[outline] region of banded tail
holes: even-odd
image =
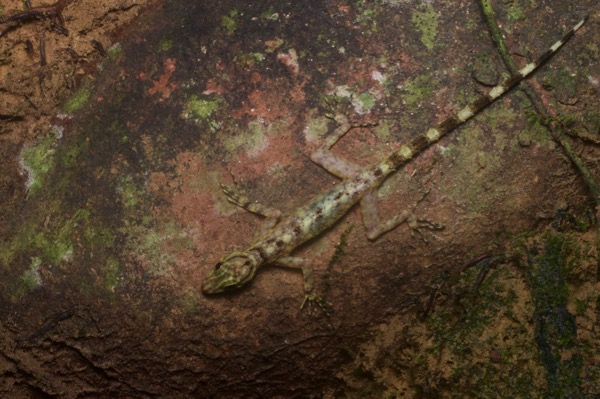
[[[562,39],[556,42],[545,52],[534,61],[526,65],[516,73],[491,89],[491,90],[453,115],[447,118],[436,126],[429,129],[423,134],[414,138],[407,144],[402,145],[398,150],[391,154],[382,162],[377,166],[381,171],[390,172],[397,169],[416,155],[471,118],[506,93],[533,72],[555,54],[562,45],[566,43],[585,22],[588,18],[587,16],[565,34]]]

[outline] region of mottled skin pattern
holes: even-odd
[[[554,54],[584,23],[585,18],[536,60],[528,64],[517,73],[493,88],[489,92],[434,127],[407,143],[375,165],[363,169],[330,153],[330,148],[347,132],[353,127],[344,116],[335,116],[339,127],[326,138],[324,142],[311,156],[312,160],[343,180],[338,184],[313,198],[286,218],[280,220],[281,212],[248,201],[245,194],[234,188],[222,186],[229,202],[267,218],[264,227],[250,246],[240,251],[232,252],[224,257],[210,270],[203,283],[202,291],[207,294],[213,294],[240,287],[251,281],[260,266],[267,264],[298,268],[303,271],[306,297],[304,303],[321,300],[312,292],[312,270],[304,259],[289,256],[294,249],[327,229],[348,212],[351,207],[360,202],[362,215],[369,239],[373,240],[406,221],[412,228],[424,227],[435,228],[440,226],[416,220],[409,209],[385,222],[380,222],[377,207],[377,189],[388,176],[429,146],[488,106],[530,74]]]

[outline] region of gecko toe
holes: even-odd
[[[303,302],[300,309],[306,308],[308,313],[312,316],[316,316],[320,311],[328,317],[331,316],[331,310],[332,304],[325,300],[323,297],[313,293],[309,293],[311,294],[306,294]]]

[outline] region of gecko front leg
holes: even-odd
[[[324,298],[314,292],[314,285],[313,268],[309,266],[307,261],[305,259],[296,257],[286,256],[287,257],[282,257],[273,262],[273,265],[289,268],[299,269],[302,271],[304,284],[305,297],[300,308],[302,309],[306,307],[310,315],[315,315],[318,307],[320,309],[328,316],[330,315],[328,310],[329,304]]]
[[[244,191],[238,187],[237,183],[234,178],[232,187],[220,183],[220,185],[228,201],[229,202],[250,212],[264,217],[266,218],[261,228],[262,232],[268,231],[278,223],[282,215],[281,211],[275,208],[265,206],[259,203],[250,201]]]

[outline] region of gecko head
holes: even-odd
[[[233,252],[220,260],[208,273],[204,280],[202,287],[203,294],[214,294],[241,287],[253,279],[258,265],[258,259],[248,253],[242,252]]]

